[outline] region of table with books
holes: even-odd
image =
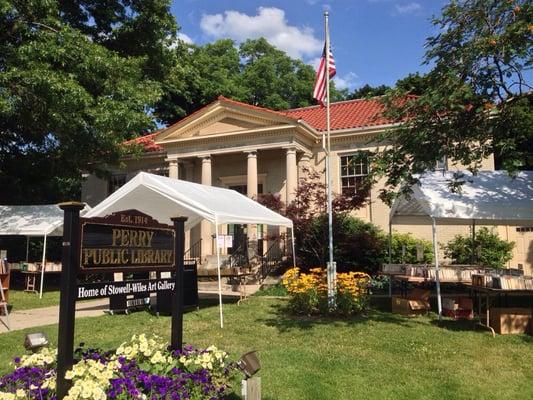
[[[480,325],[490,330],[494,336],[496,332],[501,333],[522,333],[531,332],[531,318],[533,307],[533,277],[492,274],[473,274],[471,283],[465,283],[465,287],[469,288],[478,301],[478,313],[480,317]],[[530,299],[520,307],[491,307],[495,298],[502,304],[502,298],[507,306],[509,296],[522,296],[527,297]],[[485,310],[483,313],[483,305]]]

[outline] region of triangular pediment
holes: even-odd
[[[156,139],[156,144],[163,144],[177,140],[198,137],[204,137],[228,134],[237,134],[240,132],[249,132],[255,129],[260,129],[289,124],[294,125],[296,121],[279,113],[266,109],[261,109],[257,107],[251,107],[245,104],[224,99],[216,101],[172,125],[161,132]]]
[[[270,124],[257,121],[248,120],[234,116],[228,115],[219,120],[190,131],[181,135],[182,137],[193,136],[202,136],[225,133],[235,132],[252,129],[254,128],[267,126]]]

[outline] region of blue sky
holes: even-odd
[[[447,1],[440,0],[331,0],[326,2],[317,0],[270,1],[250,0],[182,0],[173,2],[172,10],[181,28],[180,35],[185,40],[202,44],[224,38],[233,38],[237,43],[247,38],[266,37],[271,43],[293,56],[314,65],[321,54],[324,39],[323,12],[326,8],[330,13],[330,23],[331,41],[337,68],[337,86],[346,87],[352,90],[365,84],[376,85],[382,84],[393,85],[397,80],[412,72],[424,71],[428,68],[421,65],[424,53],[425,38],[437,32],[430,22],[431,15],[438,14]]]

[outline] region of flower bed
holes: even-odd
[[[134,335],[130,341],[122,344],[114,351],[105,353],[95,350],[77,349],[78,360],[70,371],[65,375],[73,383],[66,399],[121,399],[170,399],[211,400],[223,398],[227,393],[231,376],[234,369],[228,362],[228,354],[212,346],[201,351],[187,345],[182,351],[173,351],[157,337],[148,338],[144,335]],[[0,400],[29,399],[56,399],[56,350],[43,348],[39,352],[14,359],[14,372],[0,378]]]
[[[282,281],[288,292],[290,297],[289,306],[292,311],[299,314],[317,314],[338,313],[344,315],[350,315],[359,313],[363,311],[367,308],[369,301],[369,294],[370,276],[361,272],[337,273],[335,296],[336,308],[331,311],[328,305],[327,275],[325,269],[319,268],[311,269],[309,273],[304,273],[300,272],[299,268],[293,268],[284,273]]]

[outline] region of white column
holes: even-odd
[[[202,257],[204,257],[211,254],[213,244],[213,240],[212,236],[213,232],[211,222],[203,220],[201,223],[201,237],[202,241],[201,246],[201,253]],[[212,184],[212,171],[211,156],[205,156],[201,158],[202,162],[201,173],[201,184],[211,186]]]
[[[299,171],[299,177],[302,177],[311,167],[311,154],[307,153],[303,153],[305,154],[302,154],[298,163]]]
[[[258,194],[258,188],[257,165],[257,151],[251,151],[247,153],[247,195],[248,197],[256,199]],[[249,248],[253,256],[257,255],[257,224],[249,224],[247,227],[247,232]]]
[[[169,158],[168,160],[167,158],[169,173],[169,177],[174,179],[178,179],[179,177],[179,167],[178,158]]]
[[[202,170],[201,179],[201,184],[211,186],[212,184],[212,174],[211,157],[209,156],[203,156],[202,158],[201,156],[202,163],[202,167],[201,172]]]
[[[295,199],[296,195],[297,183],[297,173],[296,148],[288,148],[286,151],[286,203],[288,204]]]

